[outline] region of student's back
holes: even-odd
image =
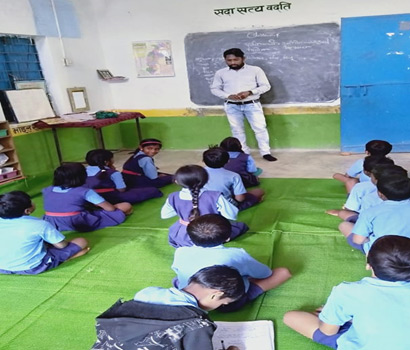
[[[410,237],[410,179],[399,176],[389,178],[383,178],[378,181],[377,188],[382,195],[383,202],[375,206],[369,208],[361,212],[357,221],[352,230],[352,233],[370,239],[362,245],[366,254],[375,240],[380,237],[387,235],[396,235]]]
[[[239,174],[245,187],[250,187],[259,185],[259,181],[256,175],[260,175],[262,170],[256,167],[255,162],[251,155],[244,153],[240,142],[237,138],[231,137],[227,137],[221,142],[220,147],[227,151],[229,155],[229,160],[224,166],[225,169],[232,171]]]
[[[94,191],[85,186],[87,175],[86,171],[83,165],[79,163],[66,163],[55,169],[53,185],[43,189],[44,205],[45,213],[44,220],[50,223],[57,229],[61,231],[72,230],[85,232],[120,224],[125,220],[125,215],[131,213],[132,209],[131,205],[125,202],[112,205]],[[103,209],[104,210],[89,210],[90,203]]]
[[[181,191],[170,194],[161,210],[161,218],[168,218],[177,215],[180,219],[169,228],[169,244],[174,247],[191,246],[193,244],[187,233],[186,228],[189,222],[201,215],[210,214],[219,214],[231,220],[235,220],[238,212],[238,208],[227,200],[219,191],[206,191],[202,188],[208,181],[208,174],[205,169],[197,165],[187,165],[178,169],[175,175],[175,182],[184,187]],[[248,226],[240,222],[232,222],[231,239],[234,239],[248,230]]]
[[[344,282],[334,287],[323,308],[319,313],[311,313],[304,311],[291,311],[286,313],[284,317],[284,323],[298,332],[316,342],[338,350],[384,350],[388,349],[401,350],[410,350],[410,338],[408,334],[410,327],[410,318],[406,316],[410,311],[410,239],[405,237],[389,235],[377,239],[368,253],[366,269],[371,271],[372,277],[366,277],[356,282]]]
[[[172,267],[178,276],[172,281],[177,288],[183,288],[187,283],[190,277],[202,268],[216,264],[225,265],[234,268],[240,272],[245,284],[245,295],[239,300],[223,308],[224,311],[233,311],[239,309],[247,302],[255,299],[266,291],[276,287],[284,282],[291,277],[289,270],[283,267],[272,269],[266,265],[261,263],[252,257],[244,250],[240,248],[232,248],[224,247],[223,243],[229,241],[231,226],[228,220],[219,215],[211,214],[204,215],[192,221],[188,226],[187,231],[195,246],[178,248],[175,253]]]
[[[177,273],[177,284],[178,288],[184,288],[187,284],[190,277],[202,268],[214,265],[226,265],[234,268],[238,270],[244,278],[245,288],[249,289],[249,275],[253,278],[266,278],[272,274],[271,268],[259,262],[248,254],[245,250],[241,248],[227,247],[220,245],[212,247],[200,247],[195,245],[191,247],[180,247],[175,252],[172,268]]]
[[[244,210],[258,203],[263,199],[264,191],[258,188],[250,190],[247,192],[244,186],[240,175],[225,169],[222,167],[229,161],[229,153],[220,147],[212,147],[203,153],[203,160],[206,165],[206,169],[210,178],[204,188],[211,191],[219,191],[229,200],[236,204],[240,210]]]
[[[35,207],[30,198],[26,193],[19,191],[13,191],[0,196],[0,273],[5,274],[28,274],[33,275],[38,274],[55,267],[67,260],[85,254],[88,250],[88,242],[82,238],[75,238],[70,242],[65,240],[65,237],[49,223],[37,218],[28,216],[34,211]]]
[[[410,313],[410,282],[393,282],[367,277],[357,282],[345,282],[333,288],[332,297],[328,299],[329,311],[325,308],[321,314],[321,319],[340,319],[340,322],[347,322],[353,318],[353,323],[346,336],[341,336],[338,341],[338,349],[354,350],[358,349],[379,350],[391,349],[398,350],[410,350],[410,339],[407,334],[410,327],[410,317],[405,316]],[[343,313],[350,316],[344,318],[337,314],[338,305],[343,305]]]

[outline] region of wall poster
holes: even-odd
[[[164,77],[175,76],[171,47],[171,42],[167,40],[159,40],[155,41],[145,41],[133,42],[133,53],[136,61],[137,69],[137,77],[141,78],[146,77]]]

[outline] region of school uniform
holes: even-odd
[[[189,189],[183,188],[181,191],[170,194],[161,210],[161,218],[165,219],[178,215],[180,219],[169,228],[169,241],[170,245],[176,248],[186,246],[192,246],[193,244],[187,233],[187,226],[189,223],[189,215],[192,208],[192,196]],[[235,220],[239,209],[226,200],[220,192],[214,191],[206,191],[202,189],[199,194],[198,203],[198,207],[200,215],[211,214],[219,214],[230,220]],[[246,232],[249,228],[245,223],[239,222],[231,222],[232,227],[231,236],[231,240]]]
[[[163,193],[155,187],[133,188],[127,189],[126,185],[120,172],[106,167],[105,168],[104,172],[97,166],[89,166],[86,168],[87,174],[86,185],[97,193],[107,201],[112,204],[116,204],[122,202],[127,202],[133,204],[153,198],[157,198],[162,197]],[[126,189],[125,192],[118,192],[119,189]],[[105,177],[100,175],[105,173]]]
[[[62,241],[66,238],[49,223],[37,218],[29,216],[22,216],[18,218],[6,219],[0,218],[0,273],[7,274],[37,274],[45,271],[57,266],[81,250],[79,246],[73,243],[69,243],[65,248],[59,249],[52,246],[47,247],[45,243],[54,244]]]
[[[122,173],[124,180],[128,188],[151,187],[155,187],[159,188],[167,185],[173,183],[173,175],[168,174],[164,176],[160,176],[155,165],[153,158],[148,156],[144,152],[140,151],[133,155],[124,163]]]
[[[172,268],[177,275],[173,282],[176,287],[180,289],[184,288],[188,283],[189,278],[202,268],[215,265],[225,265],[237,269],[243,278],[245,285],[245,293],[244,297],[232,303],[221,308],[221,311],[233,311],[238,309],[243,306],[246,302],[253,300],[263,293],[262,289],[249,281],[249,278],[263,279],[272,275],[272,269],[261,263],[248,254],[244,249],[238,248],[231,248],[220,245],[215,247],[201,247],[197,246],[187,247],[183,247],[176,249]]]
[[[355,185],[354,185],[344,206],[346,209],[360,213],[359,212],[361,211],[362,207],[362,200],[366,195],[370,193],[375,192],[377,193],[377,187],[370,181],[366,181],[364,182],[360,182]]]
[[[346,171],[347,175],[351,177],[355,177],[359,176],[359,180],[360,182],[371,181],[370,177],[365,174],[363,169],[364,159],[359,159]]]
[[[228,152],[230,158],[229,159],[228,163],[224,165],[224,169],[234,172],[240,175],[243,183],[245,187],[250,187],[259,185],[258,178],[253,173],[257,172],[258,168],[257,168],[253,159],[251,155],[240,152]]]
[[[387,235],[396,235],[408,237],[410,238],[410,200],[397,201],[387,200],[380,204],[370,208],[361,212],[357,221],[352,230],[352,233],[362,236],[367,237],[370,241],[363,244],[363,249],[366,254],[369,251],[372,244],[378,238]]]
[[[56,186],[50,186],[42,190],[44,201],[44,208],[46,212],[43,219],[52,224],[58,231],[81,231],[86,232],[110,226],[115,226],[125,221],[125,216],[124,212],[118,209],[113,211],[97,210],[90,211],[85,208],[90,203],[98,205],[106,200],[89,188],[85,186],[81,186],[73,188],[64,189]]]
[[[366,277],[356,282],[344,282],[334,287],[323,309],[319,315],[319,319],[327,324],[343,326],[342,330],[337,335],[326,336],[318,329],[313,335],[313,340],[322,344],[341,350],[384,350],[388,349],[401,350],[410,350],[410,338],[408,334],[410,327],[410,319],[407,315],[410,310],[410,282],[394,282],[386,281],[375,278]]]
[[[361,208],[362,211],[382,203],[383,201],[378,194],[377,188],[376,190],[377,191],[366,194],[362,199],[362,203]]]
[[[205,168],[208,173],[209,178],[207,183],[204,187],[205,190],[212,191],[218,191],[222,193],[226,199],[235,203],[240,211],[248,208],[258,203],[259,199],[255,196],[250,193],[247,193],[242,181],[240,175],[231,171],[227,170],[223,168],[211,168],[207,166]],[[236,202],[233,197],[240,194],[245,194],[245,200],[241,202]]]

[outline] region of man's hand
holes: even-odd
[[[237,94],[240,98],[240,99],[244,99],[248,97],[252,94],[250,91],[244,91],[242,92],[241,92]]]
[[[238,95],[240,94],[233,94],[228,96],[228,100],[239,100],[243,99]]]

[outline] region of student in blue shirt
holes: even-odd
[[[243,298],[221,309],[221,311],[233,311],[238,309],[243,306],[246,302],[256,299],[261,294],[282,284],[289,279],[291,275],[288,269],[284,267],[272,269],[266,265],[261,263],[248,254],[244,249],[227,247],[222,244],[230,240],[231,225],[229,221],[220,215],[212,214],[208,214],[197,218],[188,225],[187,230],[189,236],[194,244],[194,246],[177,248],[175,252],[172,268],[177,275],[173,282],[175,287],[184,288],[188,284],[189,278],[202,268],[216,264],[229,266],[238,270],[244,279],[246,293]]]
[[[372,169],[370,176],[372,183],[376,186],[376,190],[368,193],[364,195],[361,202],[360,211],[363,211],[369,208],[382,203],[383,201],[378,194],[377,188],[377,184],[378,180],[384,177],[388,178],[394,176],[401,176],[405,178],[408,177],[408,173],[405,169],[400,166],[396,165],[379,165]]]
[[[13,191],[0,196],[0,273],[5,274],[21,274],[25,275],[34,274],[38,274],[50,269],[56,267],[65,261],[84,255],[89,251],[88,242],[83,238],[76,238],[70,241],[65,240],[65,237],[49,223],[40,219],[29,216],[35,209],[35,205],[32,202],[29,195],[21,191]]]
[[[125,302],[119,301],[97,318],[97,340],[92,349],[101,350],[121,349],[125,350],[150,349],[184,349],[213,350],[212,337],[216,327],[208,316],[207,312],[234,301],[241,297],[245,291],[243,281],[237,270],[226,266],[210,266],[199,271],[191,277],[187,286],[180,290],[173,288],[148,287],[136,293],[133,300]],[[227,350],[234,349],[227,346]]]
[[[410,179],[395,175],[388,178],[384,177],[377,181],[377,188],[380,196],[383,201],[382,203],[361,212],[357,221],[355,224],[345,221],[339,225],[339,229],[343,235],[347,238],[347,242],[354,248],[366,253],[368,252],[371,246],[376,239],[382,236],[389,235],[397,235],[410,237]]]
[[[402,236],[389,235],[377,239],[368,253],[366,269],[371,271],[373,277],[366,277],[356,282],[344,282],[334,287],[325,305],[322,310],[318,309],[316,313],[312,313],[301,311],[291,311],[286,313],[284,317],[284,323],[292,329],[316,342],[338,350],[384,350],[388,349],[401,350],[410,350],[410,339],[409,335],[410,325],[410,266],[410,239]]]
[[[344,183],[347,193],[349,193],[355,184],[359,182],[370,181],[370,179],[363,171],[363,165],[364,159],[359,159],[347,170],[346,174],[336,173],[333,176],[333,178]],[[391,152],[392,146],[389,142],[381,140],[372,140],[367,142],[365,146],[365,152],[366,156],[372,155],[377,156],[385,156]],[[359,178],[356,177],[359,176]]]
[[[366,175],[370,177],[371,181],[360,182],[354,185],[349,195],[345,204],[341,210],[330,210],[326,211],[327,214],[335,216],[339,216],[341,219],[346,220],[352,222],[356,222],[359,212],[360,214],[361,208],[362,198],[367,194],[373,192],[377,192],[376,184],[371,178],[371,174],[374,168],[380,165],[394,165],[394,161],[390,158],[377,156],[367,156],[364,160],[363,166],[363,170]]]
[[[223,168],[229,159],[229,153],[220,147],[212,147],[203,153],[203,160],[206,165],[205,169],[207,170],[209,177],[208,183],[204,186],[204,190],[213,191],[219,191],[229,200],[236,205],[241,210],[246,209],[262,201],[265,192],[261,189],[252,189],[247,192],[239,174],[230,171]]]

